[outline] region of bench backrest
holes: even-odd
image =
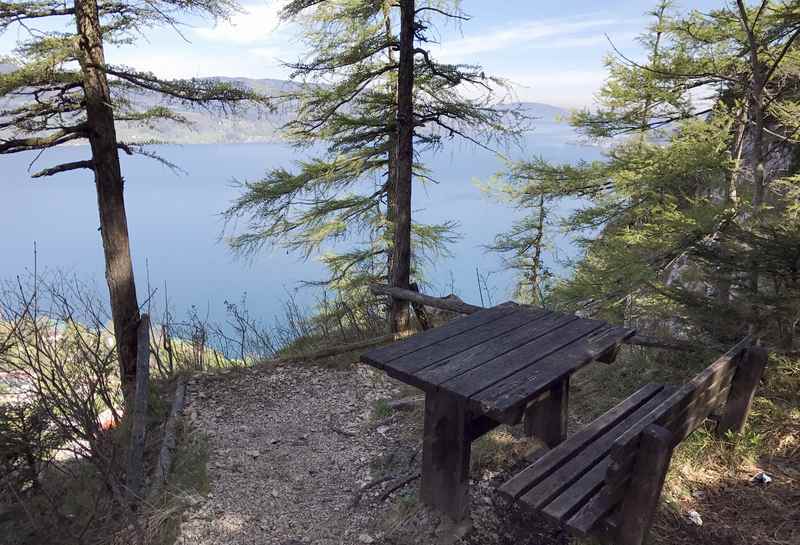
[[[678,444],[702,424],[705,419],[727,403],[733,380],[740,368],[748,365],[751,352],[755,350],[751,338],[747,337],[741,341],[690,381],[676,389],[674,393],[656,407],[636,425],[624,432],[615,442],[610,453],[611,460],[606,479],[607,484],[621,486],[631,474],[642,433],[649,426],[655,424],[667,429],[672,434],[673,446]]]

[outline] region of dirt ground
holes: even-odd
[[[382,544],[411,545],[455,543],[474,545],[550,545],[575,543],[557,527],[508,505],[493,491],[515,470],[527,464],[524,459],[537,445],[517,435],[517,430],[502,428],[474,443],[471,488],[472,524],[455,527],[424,508],[416,499],[421,452],[422,420],[421,404],[409,410],[392,411],[384,401],[414,395],[414,391],[361,364],[338,367],[287,365],[240,370],[222,375],[203,375],[190,380],[186,415],[192,433],[205,434],[209,448],[209,493],[184,514],[178,543],[187,545],[316,544]],[[690,500],[667,498],[654,525],[653,542],[660,544],[714,544],[797,543],[776,518],[790,516],[791,510],[776,509],[771,495],[781,494],[780,505],[800,499],[796,477],[773,470],[777,481],[768,489],[757,488],[749,482],[753,468],[746,469],[704,489],[700,478],[691,484],[697,492]],[[737,510],[760,510],[765,532],[737,525]],[[695,504],[706,520],[703,527],[695,526],[681,513]]]

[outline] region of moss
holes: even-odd
[[[379,399],[373,403],[372,416],[373,421],[379,421],[390,416],[393,412],[388,400],[384,399]]]

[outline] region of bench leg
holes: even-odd
[[[423,459],[420,494],[423,503],[447,515],[455,521],[462,521],[469,513],[469,470],[471,441],[469,435],[468,414],[465,402],[443,393],[426,393],[423,450]]]
[[[555,447],[566,439],[567,435],[568,406],[569,392],[569,376],[553,385],[547,394],[531,403],[525,411],[524,424],[525,434],[529,437],[536,437],[540,439],[549,447]]]
[[[729,431],[736,433],[741,432],[745,425],[756,389],[759,383],[767,362],[768,356],[764,348],[757,346],[752,346],[744,353],[744,358],[739,364],[732,380],[727,400],[717,428],[717,433],[722,436]]]
[[[631,480],[621,507],[618,540],[618,545],[642,545],[649,531],[658,503],[672,454],[672,434],[663,427],[652,425],[643,431]]]

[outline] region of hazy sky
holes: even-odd
[[[472,19],[457,26],[451,24],[436,28],[440,44],[435,47],[438,58],[449,61],[482,64],[487,73],[507,78],[515,84],[520,99],[571,107],[589,105],[605,74],[603,59],[610,49],[606,34],[625,53],[635,57],[639,50],[634,38],[650,21],[646,14],[655,5],[655,0],[549,0],[464,0],[461,7]],[[107,53],[108,61],[154,72],[164,77],[231,76],[286,78],[289,74],[279,61],[296,59],[303,50],[296,28],[277,19],[280,2],[268,0],[244,0],[245,13],[235,16],[231,22],[214,25],[211,21],[195,20],[182,30],[185,40],[170,28],[148,31],[146,38],[131,46],[111,48]],[[683,9],[706,9],[723,5],[723,0],[687,0],[678,4]],[[12,48],[20,30],[10,30],[4,35],[0,35],[0,54]]]

